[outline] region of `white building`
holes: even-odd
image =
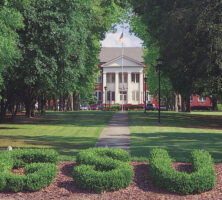
[[[100,104],[129,104],[133,105],[144,104],[145,89],[144,76],[144,71],[145,67],[143,59],[143,49],[136,47],[123,48],[123,56],[122,53],[122,48],[110,47],[102,47],[100,55],[100,62],[99,66],[101,70],[101,77],[98,77],[97,84],[95,89],[99,105]],[[147,93],[147,101],[152,102],[152,96]]]

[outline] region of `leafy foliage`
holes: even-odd
[[[59,160],[59,154],[53,150],[41,149],[16,149],[18,150],[13,150],[9,152],[4,152],[0,154],[0,191],[9,191],[16,192],[25,190],[34,191],[39,190],[51,184],[56,175],[57,170],[57,166],[54,164],[57,164]],[[12,168],[18,168],[21,167],[25,167],[25,175],[17,175],[9,173]]]
[[[90,97],[94,88],[97,75],[99,72],[97,67],[100,50],[100,45],[99,41],[105,37],[105,33],[112,28],[112,24],[118,21],[123,14],[124,4],[118,0],[105,1],[107,0],[69,0],[65,1],[57,0],[37,0],[27,1],[26,6],[18,6],[26,0],[16,1],[12,0],[19,8],[19,13],[14,13],[24,19],[24,28],[20,30],[16,30],[21,26],[12,27],[15,34],[14,38],[19,40],[19,47],[21,54],[9,69],[4,72],[4,88],[2,92],[3,97],[1,114],[4,115],[4,111],[10,107],[14,107],[18,103],[24,103],[26,108],[26,115],[30,117],[36,102],[41,97],[41,104],[46,105],[46,98],[58,97],[64,102],[70,93],[74,93],[74,97],[80,97],[85,101]],[[2,57],[6,58],[7,52]]]
[[[146,63],[156,66],[156,61],[159,57],[164,60],[164,64],[161,70],[166,77],[168,77],[176,94],[181,94],[183,101],[183,110],[189,111],[190,106],[189,97],[192,93],[196,93],[205,95],[209,95],[217,98],[221,92],[221,47],[221,12],[222,6],[219,0],[210,1],[206,0],[202,1],[187,1],[169,0],[165,1],[161,0],[154,1],[150,0],[130,0],[134,13],[134,21],[140,23],[133,23],[133,31],[135,31],[139,37],[144,40],[144,45],[147,49],[145,51],[145,59]]]
[[[15,1],[10,0],[8,1],[1,1],[0,6],[0,22],[1,20],[0,27],[0,83],[2,86],[3,82],[1,75],[2,72],[7,69],[8,66],[12,65],[15,61],[16,58],[19,58],[20,54],[17,44],[18,44],[18,35],[16,32],[17,30],[22,28],[24,27],[23,23],[23,19],[22,16],[18,10],[19,4]]]
[[[190,174],[183,172],[179,172],[174,169],[171,164],[172,161],[168,154],[166,150],[160,149],[153,149],[150,153],[150,175],[153,182],[157,187],[163,188],[171,192],[174,192],[180,194],[186,194],[201,193],[213,189],[215,185],[216,177],[214,166],[211,156],[208,152],[202,152],[199,150],[195,150],[191,152],[191,160],[193,167],[194,172]]]
[[[73,174],[73,178],[76,185],[81,188],[96,191],[94,192],[100,193],[106,190],[112,190],[110,191],[117,190],[127,187],[132,182],[133,172],[130,163],[130,157],[127,151],[119,149],[96,148],[92,148],[81,152],[77,156],[77,165],[74,169]]]

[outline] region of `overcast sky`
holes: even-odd
[[[129,32],[129,28],[124,28],[124,30],[118,24],[117,28],[117,32],[115,33],[108,33],[107,32],[106,37],[102,42],[101,40],[102,47],[121,47],[121,41],[120,43],[119,39],[121,35],[122,31],[123,30],[123,46],[126,47],[141,47],[142,45],[142,41],[137,37],[133,34],[130,34]],[[130,25],[124,24],[124,27],[126,27]]]

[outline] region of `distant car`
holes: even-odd
[[[167,109],[165,105],[161,105],[160,108],[161,111],[166,111]]]
[[[90,110],[90,106],[86,104],[82,104],[81,106],[80,104],[80,110]]]
[[[153,110],[151,111],[155,110],[155,106],[152,104],[147,104],[146,106],[146,110]]]

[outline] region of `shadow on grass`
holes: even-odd
[[[40,125],[44,125],[51,126],[49,125],[64,126],[83,126],[88,127],[103,126],[107,124],[107,123],[111,118],[114,113],[115,112],[93,111],[77,111],[73,112],[48,112],[46,116],[42,117],[37,117],[29,119],[23,116],[21,117],[19,116],[13,120],[9,120],[4,122],[4,124],[21,124]]]
[[[197,149],[202,149],[202,148],[210,153],[216,162],[222,162],[222,134],[207,133],[187,132],[177,133],[179,132],[162,132],[160,133],[131,133],[131,148],[132,156],[140,157],[145,156],[143,157],[148,157],[150,150],[154,148],[163,148],[167,150],[169,154],[175,161],[186,162],[190,162],[190,154],[192,150]]]
[[[54,149],[59,152],[61,156],[68,156],[75,157],[78,152],[84,149],[86,149],[94,146],[97,140],[97,138],[91,137],[76,137],[48,136],[25,136],[17,135],[19,136],[11,135],[3,136],[5,135],[1,136],[0,137],[0,138],[4,140],[5,139],[14,140],[18,142],[19,143],[24,143],[25,148],[47,148]],[[5,149],[7,148],[1,147]]]
[[[20,128],[10,127],[0,127],[0,131],[1,129],[8,130],[13,129],[11,130],[15,129],[19,129]]]
[[[161,126],[170,127],[177,127],[194,128],[222,129],[222,116],[216,115],[201,115],[186,113],[166,112],[161,112],[161,116],[160,120],[161,122]],[[158,112],[149,112],[145,113],[141,112],[129,112],[130,125],[133,126],[157,126],[158,124]]]

